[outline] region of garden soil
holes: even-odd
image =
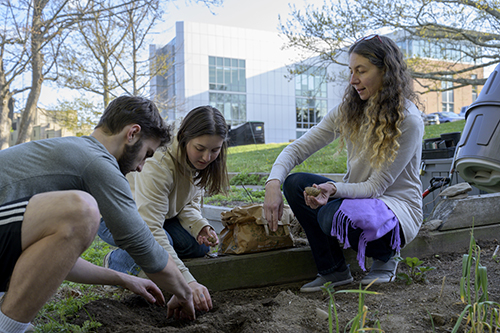
[[[275,333],[329,332],[328,321],[323,315],[328,308],[329,297],[322,292],[302,293],[298,290],[305,281],[298,283],[247,289],[212,292],[213,309],[207,313],[197,313],[196,320],[187,322],[168,318],[166,308],[148,304],[142,298],[125,292],[120,298],[105,298],[89,303],[68,321],[74,324],[81,324],[90,317],[103,325],[97,331],[119,333],[150,332],[257,333],[264,332]],[[366,295],[364,304],[367,306],[366,327],[375,327],[378,320],[384,332],[420,333],[431,332],[450,332],[465,306],[460,300],[459,291],[459,282],[462,272],[462,258],[467,249],[463,249],[463,253],[441,254],[423,258],[423,265],[437,268],[428,273],[427,282],[407,284],[400,281],[382,285],[372,285],[369,290],[378,292],[378,295]],[[480,263],[487,267],[489,280],[488,293],[490,301],[500,302],[500,261],[492,256],[499,242],[482,243],[478,240],[481,250]],[[338,293],[334,298],[342,333],[358,312],[358,295],[354,293]],[[337,291],[358,289],[363,273],[354,274],[354,283],[336,289]],[[398,273],[409,272],[401,263],[398,268]]]

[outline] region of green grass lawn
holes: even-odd
[[[269,144],[256,144],[232,147],[229,148],[228,160],[227,163],[229,172],[252,173],[256,172],[269,173],[275,160],[279,154],[289,143],[271,143]],[[338,142],[334,142],[315,153],[300,165],[294,168],[293,172],[326,173],[346,173],[346,155],[345,151],[338,153]],[[430,125],[425,127],[424,139],[439,137],[441,133],[462,132],[465,124],[465,120],[455,122],[436,125]]]

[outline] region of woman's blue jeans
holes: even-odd
[[[325,205],[317,209],[313,209],[306,205],[303,194],[304,188],[313,184],[320,184],[333,180],[319,175],[306,173],[293,173],[288,176],[283,185],[283,191],[288,203],[305,232],[308,239],[309,243],[319,274],[323,275],[332,273],[336,271],[345,269],[346,263],[342,248],[337,239],[331,236],[331,231],[334,215],[342,203],[343,199],[332,199]],[[366,255],[387,262],[394,253],[390,245],[390,241],[392,236],[392,231],[381,238],[367,244]],[[357,246],[362,230],[348,227],[348,235],[349,241],[353,250],[357,251]]]
[[[207,253],[209,252],[210,248],[204,244],[200,245],[192,235],[182,227],[178,219],[175,217],[165,221],[164,228],[169,241],[180,259],[203,257]],[[140,272],[140,268],[126,251],[119,248],[112,251],[108,258],[109,268],[124,273],[136,275]],[[106,226],[104,221],[102,219],[101,221],[98,232],[100,238],[107,243],[113,246],[117,246],[109,230]]]

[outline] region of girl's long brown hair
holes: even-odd
[[[421,107],[418,97],[413,89],[413,81],[402,54],[395,42],[385,36],[377,36],[377,38],[362,40],[351,46],[349,50],[349,56],[353,53],[365,57],[383,72],[383,79],[382,88],[366,101],[361,100],[355,88],[350,85],[346,88],[339,110],[339,116],[335,122],[340,133],[342,143],[346,139],[351,141],[356,149],[353,153],[363,154],[369,161],[371,166],[376,169],[380,169],[394,161],[399,147],[398,138],[402,135],[400,127],[403,120],[406,100],[409,100]]]

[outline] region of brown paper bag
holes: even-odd
[[[263,204],[253,204],[249,205],[236,207],[229,211],[221,213],[221,218],[224,228],[220,234],[220,239],[219,254],[235,254],[252,253],[292,247],[293,241],[290,232],[290,222],[295,218],[289,206],[285,205],[282,219],[278,224],[278,228],[276,232],[269,231],[268,223],[264,216]]]

